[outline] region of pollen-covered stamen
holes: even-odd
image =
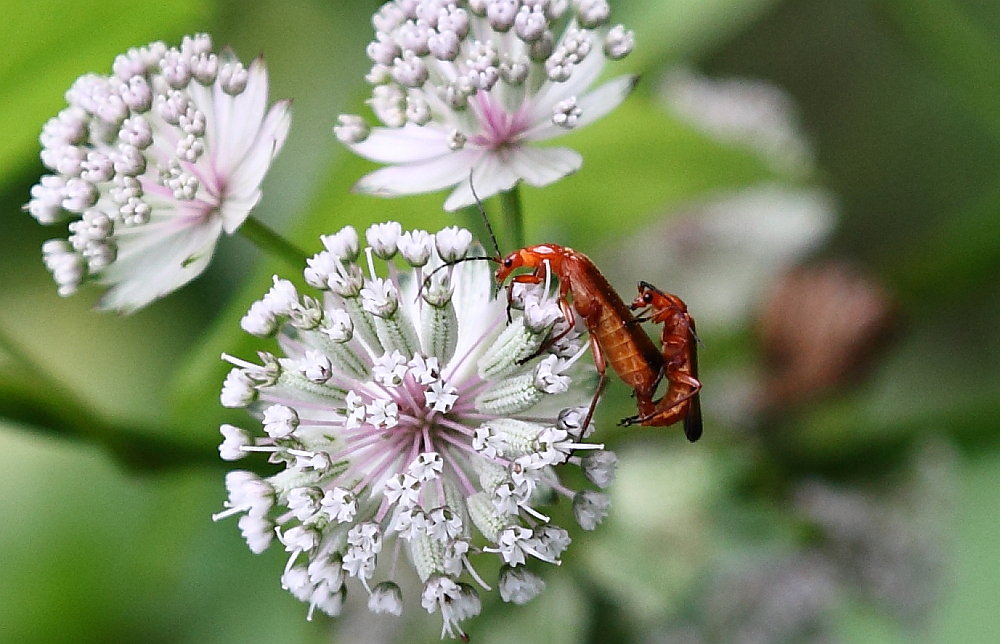
[[[576,97],[570,97],[556,104],[553,108],[552,122],[556,125],[568,129],[573,129],[576,125],[578,120],[582,114],[582,110],[578,107]]]
[[[624,25],[616,25],[607,34],[604,41],[604,51],[606,56],[612,60],[618,60],[623,58],[631,52],[635,45],[634,32],[625,29]]]

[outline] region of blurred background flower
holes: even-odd
[[[677,429],[616,428],[635,408],[626,388],[613,381],[597,414],[595,436],[620,456],[609,516],[593,533],[573,528],[562,566],[534,567],[546,591],[516,609],[484,593],[481,615],[463,624],[478,642],[993,642],[1000,563],[1000,400],[997,268],[1000,264],[1000,91],[1000,6],[951,0],[701,0],[617,0],[610,19],[635,31],[635,50],[608,73],[641,75],[634,93],[602,121],[558,139],[585,159],[580,171],[544,188],[522,189],[527,241],[567,244],[588,254],[627,299],[641,278],[682,297],[698,322],[705,436],[689,445]],[[5,5],[0,194],[7,220],[0,242],[0,397],[4,523],[1,533],[0,642],[436,642],[441,622],[413,605],[401,617],[373,614],[353,596],[337,620],[304,620],[302,604],[279,587],[286,556],[277,547],[251,558],[237,530],[210,521],[226,499],[217,447],[219,425],[246,423],[244,412],[220,408],[217,393],[228,369],[218,355],[253,356],[262,342],[239,331],[239,321],[278,271],[244,240],[222,236],[209,269],[187,287],[126,318],[94,315],[95,288],[59,299],[38,252],[51,233],[20,211],[40,175],[38,132],[65,104],[64,90],[85,72],[106,73],[116,53],[156,40],[177,44],[183,34],[206,32],[245,62],[265,53],[272,96],[293,98],[296,120],[264,183],[256,215],[314,253],[321,234],[388,220],[431,231],[459,223],[481,230],[475,211],[442,212],[443,193],[385,200],[349,192],[359,178],[378,167],[347,152],[331,131],[340,113],[364,113],[374,2],[299,0],[250,4],[221,0],[169,0],[153,4],[51,0]],[[553,523],[573,526],[572,508],[564,502],[552,512]]]
[[[539,2],[525,3],[496,0],[473,1],[466,8],[431,0],[387,4],[372,18],[377,34],[366,50],[374,65],[366,78],[374,87],[369,103],[382,125],[371,130],[358,115],[342,115],[334,132],[354,152],[372,161],[393,164],[362,177],[353,190],[381,196],[416,194],[456,186],[443,205],[449,212],[510,189],[522,181],[541,188],[580,169],[582,157],[571,149],[534,145],[597,121],[617,107],[633,89],[637,78],[625,74],[591,90],[607,62],[623,59],[634,47],[634,34],[621,25],[610,26],[610,6],[606,0]]]
[[[69,105],[47,121],[40,136],[42,162],[50,172],[31,188],[32,198],[24,208],[41,224],[50,225],[70,219],[68,240],[50,239],[42,246],[43,259],[64,297],[75,293],[82,283],[91,280],[110,287],[97,306],[127,314],[177,289],[200,275],[211,261],[219,235],[235,233],[261,198],[260,184],[287,136],[291,117],[287,100],[268,108],[267,76],[263,60],[257,59],[247,68],[228,51],[219,56],[213,52],[210,35],[184,36],[179,49],[157,41],[116,56],[111,75],[83,74],[65,94]]]

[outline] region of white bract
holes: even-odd
[[[470,182],[481,199],[513,188],[520,180],[537,187],[547,185],[579,169],[583,160],[577,151],[561,147],[539,147],[535,144],[596,121],[618,106],[634,87],[635,76],[621,76],[591,90],[607,60],[620,60],[632,50],[635,36],[620,25],[609,27],[610,8],[606,0],[397,0],[385,3],[374,17],[375,38],[367,48],[374,65],[367,79],[374,87],[369,103],[383,127],[370,128],[359,115],[342,115],[334,133],[359,156],[390,165],[364,176],[355,187],[356,191],[383,196],[415,194],[457,186],[445,202],[445,209],[453,210],[475,203]]]
[[[401,614],[405,602],[399,577],[415,574],[423,587],[419,605],[443,617],[443,635],[464,636],[459,622],[480,612],[477,588],[491,589],[472,565],[475,557],[500,556],[500,594],[505,601],[525,603],[544,588],[541,579],[520,567],[530,558],[556,564],[570,537],[537,508],[560,496],[572,502],[583,527],[592,530],[606,513],[608,496],[592,490],[584,496],[561,483],[554,467],[567,463],[583,468],[584,460],[613,464],[615,458],[586,440],[582,422],[596,385],[595,370],[580,360],[588,345],[573,334],[559,343],[557,356],[545,344],[559,316],[555,285],[517,285],[510,324],[505,293],[495,298],[490,263],[478,259],[452,264],[441,259],[482,255],[466,230],[451,228],[432,235],[424,231],[403,232],[397,224],[370,227],[363,250],[353,227],[321,238],[326,249],[307,261],[305,281],[323,293],[318,297],[298,293],[292,283],[275,277],[273,288],[244,316],[243,328],[258,336],[276,335],[283,356],[260,353],[261,365],[225,356],[234,367],[222,388],[223,405],[247,408],[262,421],[258,433],[222,425],[221,457],[233,461],[252,452],[265,452],[283,471],[264,479],[240,470],[229,473],[227,509],[215,519],[241,513],[240,528],[252,551],[261,552],[275,535],[290,554],[282,584],[311,608],[337,615],[352,577],[368,594],[372,612]],[[521,309],[531,306],[551,311],[544,326],[526,325]],[[601,476],[590,476],[603,486],[611,481],[606,465]],[[411,268],[401,272],[395,263],[402,258]],[[398,560],[407,558],[413,572]]]
[[[65,95],[69,106],[47,122],[40,137],[42,163],[53,172],[33,187],[25,209],[43,225],[69,220],[69,238],[48,240],[43,246],[43,258],[64,297],[73,294],[84,281],[93,280],[110,287],[98,307],[128,313],[179,288],[202,273],[210,261],[219,235],[237,230],[261,197],[260,184],[288,134],[291,104],[284,100],[267,109],[268,81],[263,59],[255,59],[247,70],[228,50],[216,56],[209,35],[185,37],[179,49],[157,42],[116,57],[110,77],[90,73],[79,78]]]

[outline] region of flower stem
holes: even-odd
[[[507,249],[519,249],[525,246],[525,239],[522,206],[520,197],[519,186],[515,185],[511,190],[500,192],[501,207],[504,224],[504,236],[507,241]]]
[[[268,226],[251,216],[247,218],[239,229],[240,233],[259,248],[271,255],[282,259],[299,271],[306,266],[306,260],[310,255]]]
[[[186,467],[193,464],[214,465],[217,460],[210,451],[171,440],[172,432],[153,428],[139,428],[106,420],[37,363],[11,338],[0,329],[0,351],[7,359],[8,367],[0,370],[0,418],[63,438],[70,438],[93,442],[103,447],[128,468],[143,471],[158,470],[169,467]]]

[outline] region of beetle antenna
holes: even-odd
[[[472,179],[473,173],[471,169],[470,171],[469,182],[470,190],[475,200],[476,205],[483,219],[486,228],[490,237],[496,253],[495,257],[500,258],[501,255],[497,240],[482,203],[475,190]]]
[[[704,344],[701,340],[696,331],[694,325],[692,321],[689,321],[687,324],[689,330],[691,334],[694,338],[697,344],[703,348],[705,348]]]
[[[438,266],[423,278],[422,289],[426,289],[430,284],[431,279],[441,270],[448,269],[456,265],[467,261],[480,260],[490,261],[495,263],[499,263],[499,261],[496,257],[488,256],[473,256],[457,259],[456,261]],[[418,291],[418,297],[420,292]]]
[[[458,264],[466,261],[479,260],[491,261],[495,263],[500,263],[500,253],[498,243],[482,203],[475,190],[472,179],[473,173],[470,169],[469,182],[470,189],[496,252],[496,256],[474,256],[461,258],[453,262],[442,264],[429,273],[424,279],[418,294],[428,287],[432,278],[441,270],[450,268]]]

